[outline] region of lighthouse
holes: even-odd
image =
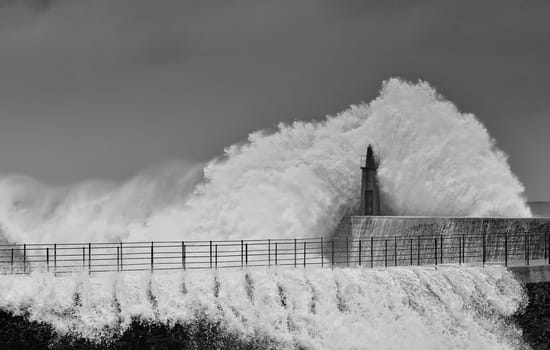
[[[381,215],[380,210],[380,204],[379,191],[377,177],[377,170],[378,166],[374,157],[374,153],[371,145],[369,145],[367,151],[366,157],[362,157],[361,166],[362,173],[361,188],[361,192],[360,215],[365,216],[376,216]]]

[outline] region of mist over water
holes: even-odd
[[[145,224],[147,218],[156,212],[175,205],[183,198],[188,196],[202,177],[202,166],[185,162],[171,162],[145,170],[133,178],[121,184],[103,181],[91,181],[67,187],[50,187],[42,184],[31,178],[23,176],[13,176],[0,178],[0,226],[9,242],[56,242],[115,241],[128,234],[128,230],[131,225]]]
[[[162,239],[236,239],[282,237],[310,237],[331,234],[343,215],[354,212],[359,200],[360,173],[359,160],[371,143],[380,161],[379,178],[384,213],[395,215],[492,216],[530,217],[531,213],[523,195],[524,187],[511,171],[505,155],[496,146],[485,127],[471,114],[462,113],[450,102],[441,97],[427,82],[414,84],[391,78],[384,82],[379,96],[371,102],[354,106],[336,115],[317,121],[279,124],[275,132],[258,131],[249,135],[248,142],[228,147],[222,156],[209,162],[205,167],[187,163],[162,167],[145,172],[122,184],[91,182],[67,188],[51,188],[26,177],[4,177],[0,179],[0,221],[4,235],[9,241],[20,242],[149,240]]]

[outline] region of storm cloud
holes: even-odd
[[[220,154],[224,147],[246,138],[248,132],[269,127],[280,121],[309,120],[339,111],[349,105],[374,98],[384,79],[397,75],[410,80],[426,79],[463,111],[477,114],[510,158],[511,167],[524,183],[530,200],[550,199],[550,164],[547,160],[550,149],[550,88],[550,24],[550,3],[543,1],[419,1],[385,1],[383,6],[374,1],[233,1],[108,0],[0,1],[0,173],[24,173],[44,181],[59,184],[93,178],[124,179],[148,165],[174,158],[204,160]]]

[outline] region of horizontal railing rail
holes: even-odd
[[[334,239],[318,238],[185,241],[120,242],[29,244],[0,244],[0,274],[26,274],[36,271],[48,271],[58,274],[86,271],[90,273],[120,271],[210,269],[281,266],[300,267],[314,266],[327,267],[384,267],[418,265],[463,264],[501,264],[507,266],[515,265],[550,264],[550,233],[512,232],[478,234],[420,235],[374,236],[362,238]]]

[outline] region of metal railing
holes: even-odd
[[[143,242],[30,244],[0,244],[0,274],[25,274],[34,271],[48,271],[58,274],[86,271],[90,273],[116,271],[171,270],[260,267],[280,266],[301,267],[314,266],[325,267],[346,266],[383,267],[417,265],[462,264],[496,264],[511,265],[550,264],[550,233],[504,232],[506,233],[399,236],[375,236],[358,239],[345,239],[329,240],[325,238],[205,241],[165,241]]]

